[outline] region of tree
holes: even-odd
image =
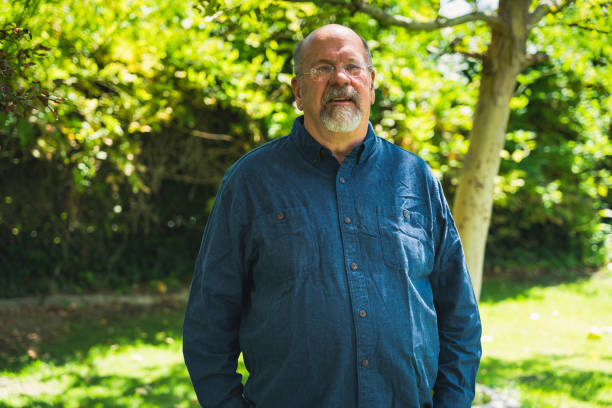
[[[30,77],[66,101],[57,105],[58,120],[46,108],[25,112],[25,116],[0,111],[0,271],[6,278],[0,296],[61,290],[117,288],[158,279],[189,280],[199,235],[223,173],[240,155],[259,144],[289,132],[296,114],[291,89],[291,54],[295,42],[320,25],[331,22],[348,24],[369,39],[377,70],[376,101],[370,114],[377,134],[421,155],[431,166],[450,196],[458,189],[460,168],[468,151],[468,138],[482,78],[481,62],[499,16],[476,10],[458,18],[436,18],[439,9],[428,0],[374,2],[385,13],[433,23],[414,25],[430,31],[414,31],[379,20],[354,7],[273,0],[235,0],[202,4],[200,12],[187,0],[112,2],[101,0],[59,0],[52,2],[28,0],[7,3],[8,12],[0,16],[0,28],[16,23],[32,31],[32,49],[42,42],[50,50],[27,69]],[[493,192],[495,206],[487,246],[487,266],[561,269],[565,265],[600,265],[612,251],[610,212],[607,191],[612,187],[610,129],[612,106],[612,46],[599,27],[606,27],[610,18],[604,5],[577,1],[558,13],[550,12],[530,31],[527,50],[545,49],[550,59],[520,72],[512,98],[500,169]],[[27,19],[19,19],[27,3],[29,11]]]
[[[575,6],[576,0],[542,1],[534,2],[530,0],[500,0],[495,14],[478,11],[476,1],[471,1],[475,11],[455,18],[447,18],[440,15],[429,21],[420,21],[395,13],[396,7],[392,5],[380,6],[380,1],[350,0],[321,0],[325,4],[340,9],[348,9],[352,14],[361,13],[374,19],[383,27],[397,26],[409,31],[428,31],[461,25],[472,22],[484,22],[489,28],[491,38],[485,52],[463,52],[468,56],[482,61],[482,69],[478,99],[474,113],[470,136],[469,150],[465,159],[453,206],[453,214],[463,242],[467,262],[476,294],[480,294],[482,280],[485,248],[493,206],[493,193],[511,109],[510,103],[517,87],[517,77],[529,66],[545,61],[548,57],[543,51],[527,52],[527,45],[531,30],[547,16],[560,14],[571,6]],[[228,12],[224,1],[203,1],[206,11],[219,13]],[[599,7],[604,11],[599,14],[609,21],[610,15],[605,2],[585,2],[581,8]],[[304,0],[286,0],[293,3],[304,3]],[[598,30],[597,26],[583,27]],[[572,24],[581,25],[583,20]]]
[[[37,108],[42,109],[47,108],[56,116],[56,112],[51,102],[59,103],[63,99],[50,95],[49,91],[41,87],[40,81],[31,79],[28,75],[28,68],[35,65],[35,59],[44,56],[49,49],[42,45],[30,46],[26,43],[32,40],[32,35],[29,30],[19,27],[15,22],[0,27],[0,112],[10,112],[22,116]]]
[[[228,49],[207,30],[186,30],[192,11],[189,3],[163,0],[152,6],[142,1],[123,3],[119,2],[62,0],[58,2],[38,1],[35,13],[29,8],[34,1],[10,2],[0,17],[0,27],[17,20],[32,33],[35,50],[39,41],[49,48],[46,58],[38,58],[28,70],[29,77],[38,79],[41,89],[50,89],[67,101],[57,106],[58,120],[46,109],[0,112],[0,272],[3,278],[0,297],[57,291],[124,287],[157,279],[184,283],[190,278],[197,244],[209,200],[227,167],[253,145],[248,140],[206,132],[209,126],[233,135],[247,134],[241,110],[227,105],[218,94],[217,72],[244,72],[244,63],[233,61]],[[17,50],[7,55],[17,64]],[[19,21],[25,6],[29,17]],[[24,89],[25,80],[10,89]]]

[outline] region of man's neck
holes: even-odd
[[[350,132],[332,132],[326,129],[327,128],[319,129],[311,125],[305,120],[304,125],[311,136],[319,143],[330,150],[335,158],[340,163],[352,152],[354,148],[363,142],[367,134],[367,121],[365,125],[361,124],[354,130]]]

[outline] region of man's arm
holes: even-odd
[[[436,252],[433,272],[431,278],[434,297],[434,304],[437,312],[440,347],[438,373],[434,389],[434,407],[439,408],[470,408],[474,396],[476,375],[481,355],[481,326],[477,303],[473,290],[458,232],[443,194],[441,186],[436,179],[438,194],[437,201],[439,205],[437,216]]]
[[[225,407],[240,408],[248,406],[242,395],[241,376],[236,373],[237,362],[240,351],[238,336],[241,316],[243,285],[243,269],[239,230],[234,211],[228,192],[222,184],[207,223],[196,263],[185,316],[183,331],[183,349],[184,357],[198,400],[203,407]]]

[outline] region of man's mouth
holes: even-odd
[[[327,101],[327,103],[342,104],[354,103],[353,99],[349,97],[339,97],[335,98],[332,98]]]
[[[327,94],[324,98],[324,105],[349,105],[351,104],[356,105],[358,104],[359,95],[354,91],[350,89],[337,89],[331,88]]]

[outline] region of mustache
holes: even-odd
[[[327,104],[331,99],[341,98],[350,100],[357,105],[359,104],[359,100],[360,98],[358,92],[354,88],[350,87],[346,87],[342,88],[330,88],[323,96],[322,100],[323,104]]]

